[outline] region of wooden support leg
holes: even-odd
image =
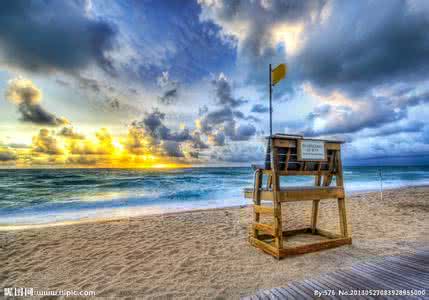
[[[282,206],[280,200],[280,180],[276,167],[278,166],[278,162],[277,149],[275,148],[273,149],[274,167],[272,176],[273,186],[273,193],[274,219],[274,229],[275,233],[274,240],[275,247],[280,251],[283,247],[283,238],[282,215]]]
[[[278,154],[278,150],[276,147],[272,147],[272,156],[273,160],[272,169],[272,187],[273,195],[274,217],[274,243],[279,252],[283,247],[283,240],[282,219],[282,215],[280,197],[280,179],[278,173],[279,159]]]
[[[317,223],[318,216],[319,204],[320,200],[313,200],[312,202],[312,206],[311,223],[311,230],[314,235],[316,233]]]
[[[261,198],[260,191],[262,184],[262,173],[258,170],[255,175],[254,191],[253,195],[253,199],[254,205],[258,205],[258,207],[261,203]],[[254,207],[254,213],[253,211],[254,219],[254,223],[259,223],[260,217],[260,213],[256,211]],[[254,238],[258,239],[258,230],[254,229],[253,234]]]
[[[318,215],[319,205],[320,200],[313,200],[312,203],[311,225],[311,230],[314,235],[316,232]],[[322,177],[321,175],[317,175],[315,178],[315,186],[320,186],[322,182]]]
[[[282,219],[281,202],[275,200],[274,205],[274,223],[275,236],[274,238],[275,246],[278,250],[283,248],[283,236],[282,223]]]
[[[343,198],[338,198],[338,202],[339,214],[340,227],[341,235],[344,237],[348,237],[347,220],[346,212],[345,199]]]
[[[348,237],[348,234],[346,210],[345,198],[339,198],[338,201],[339,214],[341,235],[344,237]],[[341,153],[338,151],[337,155],[335,157],[337,166],[336,185],[342,187],[344,186],[343,178],[343,174],[341,158]]]

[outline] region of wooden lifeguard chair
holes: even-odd
[[[348,233],[341,155],[341,141],[306,139],[301,136],[276,134],[268,138],[271,150],[270,155],[264,166],[254,166],[255,172],[254,189],[245,189],[245,198],[253,198],[253,222],[249,238],[250,243],[254,246],[261,249],[279,259],[286,256],[306,253],[353,243]],[[311,227],[283,231],[282,224],[282,203],[293,201],[312,201]],[[319,210],[319,202],[324,199],[336,199],[338,204],[340,232],[339,234],[317,228],[317,222]],[[280,177],[285,176],[298,176],[296,175],[315,176],[315,185],[302,187],[280,186]],[[296,246],[288,246],[287,238],[293,235],[304,233],[323,236],[324,240]],[[274,221],[270,224],[260,223],[260,214],[272,216]],[[336,186],[331,186],[332,178],[335,177]],[[267,185],[263,186],[264,174],[267,179]],[[270,201],[273,205],[262,205]]]

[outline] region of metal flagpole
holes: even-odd
[[[272,77],[272,67],[270,63],[269,65],[269,111],[270,117],[269,115],[270,127],[270,138],[272,135]]]
[[[272,67],[270,63],[269,65],[269,119],[270,125],[269,123],[270,134],[267,143],[266,155],[265,162],[265,169],[270,169],[271,167],[271,147],[272,127],[272,77],[271,79],[272,73]]]

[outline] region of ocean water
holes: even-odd
[[[185,210],[243,205],[251,202],[243,198],[242,189],[253,185],[253,171],[249,168],[193,168],[188,169],[154,170],[128,169],[86,169],[0,170],[0,225],[40,224],[88,219],[114,218]],[[429,166],[414,167],[381,167],[383,188],[391,188],[429,184]],[[377,167],[344,167],[346,193],[380,189],[380,176]],[[295,186],[313,184],[313,177],[287,177],[283,183]]]

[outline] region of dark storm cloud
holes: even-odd
[[[224,146],[227,138],[232,141],[246,141],[253,137],[256,133],[256,128],[251,124],[240,124],[239,121],[246,121],[259,122],[259,119],[251,115],[246,115],[241,111],[239,110],[239,106],[248,102],[248,101],[233,96],[232,86],[230,82],[222,73],[217,79],[212,81],[215,93],[215,101],[216,109],[210,110],[206,107],[200,108],[199,115],[201,117],[200,122],[200,129],[203,134],[207,135],[210,144],[218,146]]]
[[[323,25],[315,24],[309,29],[306,37],[308,41],[300,54],[294,62],[302,73],[303,78],[309,80],[320,88],[326,89],[341,88],[352,94],[358,94],[365,93],[370,88],[382,83],[391,82],[398,79],[405,80],[417,80],[423,77],[427,77],[429,70],[429,16],[429,8],[425,2],[393,0],[394,1],[357,1],[353,2],[337,1],[329,2],[331,14]]]
[[[85,136],[82,134],[76,132],[73,127],[63,127],[57,134],[57,135],[72,139],[76,139],[80,140],[85,139]]]
[[[401,133],[416,133],[421,131],[425,127],[425,123],[420,121],[411,121],[404,124],[389,124],[378,129],[375,133],[370,135],[371,136],[384,136]]]
[[[429,25],[429,6],[424,2],[401,1],[364,1],[354,2],[330,1],[328,6],[330,13],[321,27],[318,23],[308,29],[306,42],[301,52],[293,61],[302,79],[309,82],[328,103],[333,91],[339,91],[350,103],[344,106],[327,104],[316,107],[308,116],[308,121],[323,120],[323,127],[315,129],[314,123],[305,129],[304,133],[310,135],[355,133],[365,129],[371,129],[371,136],[381,137],[403,132],[413,133],[423,130],[422,124],[409,119],[408,108],[427,104],[429,100],[429,92],[421,83],[425,81],[429,72],[429,33],[426,29]],[[380,92],[388,94],[382,97],[376,95]]]
[[[181,149],[180,148],[180,143],[173,141],[165,141],[162,143],[162,147],[168,156],[175,157],[184,157],[184,155]]]
[[[251,115],[246,116],[244,113],[238,110],[234,111],[233,110],[233,115],[237,118],[242,120],[246,120],[256,122],[260,122],[260,119]]]
[[[204,117],[201,122],[201,126],[204,133],[210,133],[213,129],[215,127],[224,123],[225,123],[233,121],[233,110],[227,107],[223,107],[225,108],[218,109],[207,113]]]
[[[162,72],[161,76],[157,78],[157,82],[159,87],[161,90],[162,94],[158,97],[158,101],[163,104],[165,105],[169,105],[174,104],[177,102],[179,95],[179,90],[180,86],[178,81],[170,79],[169,72],[165,71],[167,72]]]
[[[204,19],[212,20],[223,28],[226,35],[231,34],[238,43],[237,47],[239,54],[239,65],[249,81],[258,85],[265,84],[268,64],[276,62],[283,62],[285,58],[285,49],[290,45],[275,45],[272,41],[272,31],[275,25],[286,22],[290,24],[309,20],[311,16],[319,13],[325,1],[314,1],[284,0],[262,1],[230,0],[219,1],[201,0],[203,11],[202,15]]]
[[[314,136],[328,134],[341,134],[354,133],[364,129],[379,129],[377,133],[373,133],[374,136],[381,136],[391,134],[390,131],[403,132],[409,132],[419,129],[420,122],[411,120],[407,121],[409,108],[428,103],[429,101],[429,91],[423,91],[418,93],[414,90],[410,95],[395,91],[387,97],[376,97],[368,95],[361,100],[356,100],[351,104],[344,105],[332,104],[323,104],[316,107],[307,115],[307,124],[302,123],[300,128],[304,134]],[[323,120],[325,123],[324,128],[314,129],[314,122],[317,119]],[[304,130],[301,128],[307,126]]]
[[[208,145],[204,142],[199,132],[194,132],[192,136],[192,141],[191,145],[193,149],[197,149],[200,150],[204,149],[208,149]]]
[[[271,30],[274,24],[285,21],[294,22],[310,17],[310,13],[319,9],[325,1],[308,1],[290,0],[286,1],[282,0],[266,1],[254,1],[238,0],[228,1],[228,0],[216,2],[203,0],[201,3],[213,12],[212,18],[219,23],[248,22],[248,32],[245,37],[241,49],[247,57],[249,57],[252,61],[262,57],[271,57],[275,54],[276,50],[267,46],[271,45],[269,40]]]
[[[319,129],[314,129],[314,125],[305,130],[304,135],[313,136],[322,135],[343,134],[356,132],[365,128],[377,128],[384,124],[401,120],[407,116],[406,110],[396,109],[383,99],[371,99],[374,101],[358,102],[356,106],[332,106],[327,104],[315,109],[315,112],[309,114],[307,119],[312,122],[317,118],[323,119],[326,123],[324,127]]]
[[[158,98],[161,103],[166,105],[170,105],[176,102],[176,101],[178,97],[178,90],[177,88],[173,88],[167,90],[160,96]]]
[[[256,134],[256,129],[253,125],[249,124],[242,124],[237,127],[234,133],[230,134],[229,137],[234,141],[246,141],[248,140]]]
[[[170,141],[181,142],[192,140],[193,138],[188,129],[184,129],[179,131],[173,131],[164,124],[165,117],[165,113],[163,113],[158,110],[155,110],[151,113],[146,114],[145,118],[140,122],[138,124],[143,127],[150,136],[160,141],[166,140]]]
[[[0,51],[3,63],[23,68],[27,70],[38,72],[57,70],[74,73],[94,62],[110,74],[114,72],[113,66],[106,53],[113,48],[115,29],[111,24],[101,20],[89,18],[85,13],[83,1],[69,1],[37,0],[31,1],[18,0],[14,1],[2,1],[0,5]]]
[[[267,106],[260,104],[256,104],[252,106],[251,112],[258,113],[265,113],[269,112],[269,108]]]
[[[26,122],[42,125],[46,125],[55,126],[63,125],[69,122],[63,118],[59,118],[52,114],[47,111],[38,104],[34,105],[30,104],[24,102],[24,103],[19,104],[19,110],[21,114],[21,121]]]
[[[185,144],[189,145],[191,150],[189,154],[193,157],[197,157],[200,150],[209,148],[208,146],[202,139],[200,133],[196,132],[190,132],[190,130],[186,128],[174,131],[169,128],[164,124],[165,118],[165,114],[156,109],[154,111],[146,114],[142,121],[138,122],[133,122],[132,126],[137,129],[139,128],[143,129],[146,134],[150,136],[152,145],[157,147],[160,146],[162,152],[165,152],[167,155],[175,157],[185,157],[182,146]]]
[[[57,126],[67,124],[68,122],[65,118],[57,117],[43,108],[40,103],[42,96],[41,92],[31,81],[17,77],[16,79],[9,81],[5,95],[6,98],[13,103],[18,106],[18,109],[21,115],[21,121],[42,125]]]
[[[351,2],[334,0],[330,1],[251,1],[202,1],[203,18],[211,20],[220,25],[226,34],[232,34],[237,38],[240,57],[249,67],[246,71],[255,79],[259,79],[260,83],[265,82],[266,67],[269,63],[282,62],[286,60],[292,68],[291,77],[299,84],[304,80],[308,80],[321,88],[330,89],[341,87],[355,93],[366,92],[367,88],[399,77],[403,80],[412,80],[420,78],[429,71],[428,45],[429,41],[429,8],[425,1],[371,1],[367,0]],[[276,24],[299,24],[304,26],[303,45],[296,56],[289,54],[288,49],[291,45],[273,44],[272,36],[277,33]],[[246,31],[240,30],[240,23]]]
[[[422,104],[426,104],[429,103],[429,91],[425,91],[421,93],[412,93],[412,95],[401,95],[395,99],[398,106],[406,107],[409,106],[414,106]]]
[[[225,143],[224,138],[217,136],[223,131],[224,136],[228,137],[233,141],[239,141],[248,140],[256,134],[256,129],[253,125],[249,124],[237,124],[235,119],[236,115],[233,110],[227,107],[226,107],[210,112],[201,120],[201,131],[209,136],[214,135],[219,137],[212,139],[219,145]],[[223,143],[219,143],[220,140]]]
[[[221,74],[218,79],[213,80],[212,83],[215,89],[216,103],[219,105],[221,105],[234,108],[248,102],[248,101],[238,98],[237,98],[232,95],[232,91],[230,83],[227,79],[226,77]]]
[[[165,117],[165,114],[160,112],[159,110],[155,110],[151,113],[147,114],[145,118],[143,119],[142,124],[150,132],[154,132],[160,127],[165,128],[164,124],[163,126],[163,121]]]
[[[421,128],[407,125],[408,108],[428,103],[428,93],[421,88],[429,73],[429,7],[425,1],[358,1],[354,2],[340,1],[255,1],[250,3],[243,1],[201,1],[203,8],[203,18],[212,20],[223,28],[224,33],[234,35],[240,55],[240,71],[250,73],[250,82],[260,84],[266,81],[266,68],[268,63],[287,62],[290,68],[284,87],[290,85],[293,89],[307,83],[320,95],[321,105],[314,109],[300,126],[294,126],[295,130],[312,136],[321,134],[344,135],[367,129],[387,134],[391,131],[406,132]],[[300,24],[303,28],[298,51],[291,54],[289,44],[273,44],[273,34],[279,34],[275,26],[280,24]],[[333,93],[339,93],[346,99],[346,103],[333,103],[330,99]],[[379,96],[379,92],[393,89],[393,85],[401,86],[393,96]],[[255,106],[252,112],[265,111]]]
[[[18,158],[17,153],[11,150],[6,148],[7,149],[1,149],[0,147],[0,163],[3,162],[14,161]]]

